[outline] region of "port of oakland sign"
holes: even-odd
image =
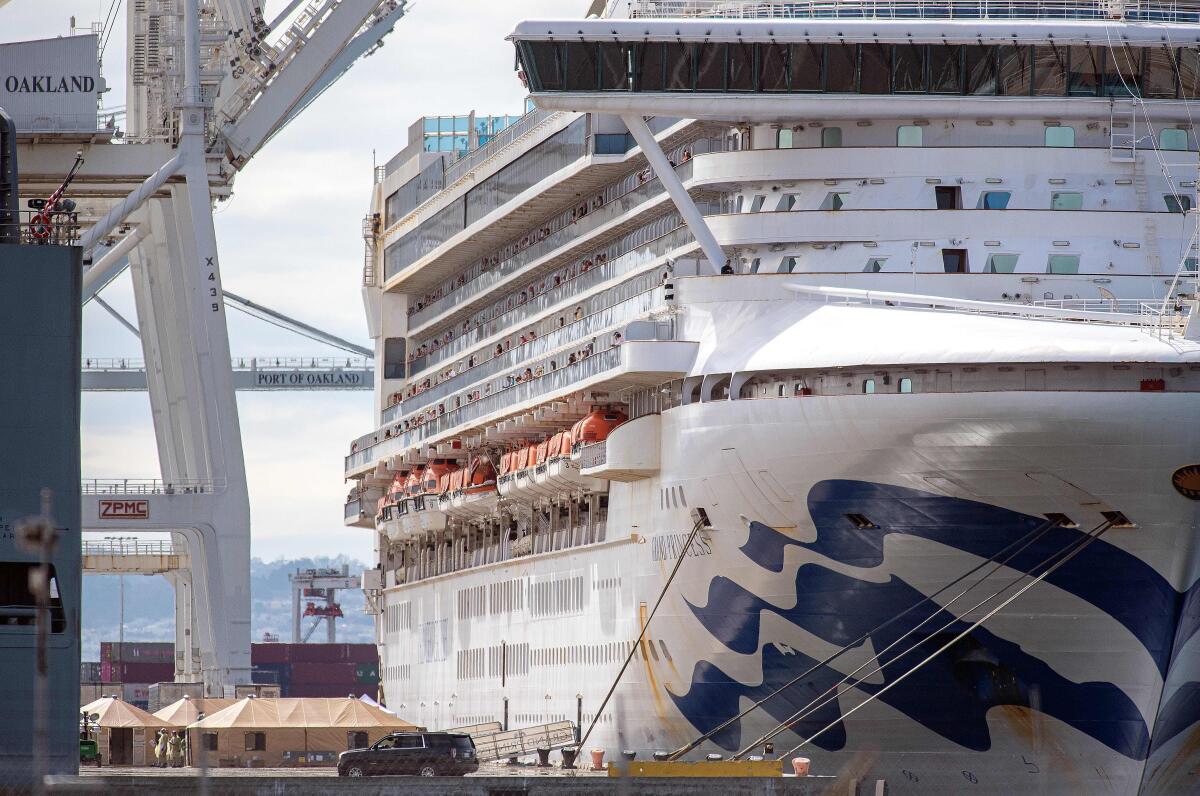
[[[94,132],[97,128],[97,107],[99,95],[105,88],[97,58],[98,43],[95,34],[0,44],[0,106],[15,120],[18,131],[51,132]]]
[[[275,371],[254,371],[255,387],[263,389],[295,389],[299,388],[310,389],[350,389],[365,386],[365,378],[363,372],[345,371],[321,372],[317,371],[289,371],[285,372]]]

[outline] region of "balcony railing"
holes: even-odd
[[[615,347],[600,351],[573,364],[561,366],[558,370],[525,381],[456,409],[448,411],[432,420],[403,432],[387,436],[390,430],[377,432],[355,441],[355,451],[345,458],[345,467],[348,472],[392,453],[401,452],[429,439],[466,423],[505,409],[566,389],[581,381],[617,368],[621,361],[621,348]]]
[[[88,479],[81,482],[81,495],[167,495],[190,494],[208,494],[223,491],[226,485],[223,481],[203,480],[189,480],[165,481],[157,479]]]
[[[656,273],[636,278],[634,287],[644,292],[599,311],[486,361],[385,410],[381,420],[385,424],[417,411],[468,386],[473,385],[491,376],[520,367],[550,353],[595,336],[614,327],[642,316],[653,307],[662,303],[662,290],[657,288],[645,289],[659,283]]]
[[[789,0],[785,2],[762,2],[730,0],[633,0],[629,15],[634,18],[814,19],[827,18],[852,19],[1081,19],[1108,20],[1114,17],[1147,22],[1195,22],[1200,20],[1200,3],[1190,0],[1179,2],[1156,2],[1145,0],[1122,3],[1093,0],[897,0],[890,3],[873,0]]]

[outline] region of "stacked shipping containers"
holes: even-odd
[[[122,695],[125,700],[145,710],[149,704],[149,686],[154,683],[173,681],[175,671],[175,655],[173,642],[100,642],[100,682],[107,684],[123,683]]]
[[[257,643],[252,645],[252,678],[255,683],[279,685],[283,697],[337,697],[369,695],[376,698],[379,684],[377,648],[372,644],[305,644]]]

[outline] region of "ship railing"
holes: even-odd
[[[340,369],[352,369],[359,370],[372,367],[373,362],[365,357],[330,357],[263,356],[259,357],[231,357],[231,366],[236,370],[272,370],[277,369],[326,371]],[[126,370],[141,371],[146,369],[145,360],[138,358],[106,357],[87,357],[82,360],[83,369],[91,371],[121,371]]]
[[[353,452],[345,458],[345,470],[358,468],[379,458],[386,452],[401,452],[469,422],[568,388],[581,381],[617,368],[622,360],[619,346],[599,351],[572,364],[563,365],[557,370],[534,377],[455,409],[447,411],[424,423],[394,434],[388,428],[360,438],[352,446]]]
[[[633,320],[664,301],[657,273],[648,273],[634,279],[628,287],[642,292],[533,340],[508,350],[499,356],[482,362],[385,410],[380,421],[384,423],[392,422],[417,411],[470,385],[474,385],[492,376],[527,365],[547,364],[534,361],[538,358],[600,334],[628,321]],[[480,351],[480,357],[489,356],[490,352]],[[514,326],[518,330],[524,327]]]
[[[631,250],[620,253],[621,247],[611,247],[610,259],[602,265],[595,266],[574,278],[544,292],[520,305],[474,327],[434,350],[408,362],[408,372],[413,376],[459,355],[487,339],[506,330],[519,332],[523,324],[533,317],[576,296],[584,295],[590,288],[644,267],[649,263],[695,241],[690,232],[677,214],[669,213],[667,217],[675,221],[671,229],[648,241],[633,246]],[[702,211],[715,212],[716,204],[700,203]]]
[[[50,213],[48,219],[40,218],[38,210],[17,210],[14,217],[6,213],[0,217],[0,243],[18,244],[31,246],[42,245],[76,245],[79,239],[80,225],[77,211]]]
[[[560,228],[543,239],[530,245],[486,270],[479,261],[459,275],[466,281],[442,297],[413,312],[409,318],[409,327],[414,329],[497,285],[552,253],[575,241],[596,228],[632,211],[638,206],[665,194],[659,178],[655,176],[608,201],[604,205],[591,211],[576,221]],[[676,150],[689,149],[695,155],[721,151],[723,146],[722,139],[699,139],[679,146]],[[693,160],[689,158],[674,169],[681,180],[686,183],[693,176]],[[594,256],[597,252],[578,255],[580,260]]]
[[[1024,19],[1125,20],[1145,22],[1195,23],[1200,20],[1200,2],[1189,0],[1173,2],[1102,0],[898,0],[883,2],[872,0],[788,0],[784,2],[755,2],[751,0],[630,0],[630,18],[831,19]]]
[[[81,482],[81,495],[110,495],[117,496],[134,495],[138,496],[192,494],[211,494],[224,491],[226,484],[223,480],[194,479],[162,480],[158,479],[86,479]]]
[[[445,185],[449,186],[481,165],[543,122],[559,116],[562,112],[539,109],[534,109],[525,114],[516,121],[496,134],[486,143],[446,167],[445,174]]]
[[[1182,332],[1186,325],[1187,306],[1171,304],[1165,313],[1161,301],[1079,300],[1080,306],[1072,306],[1073,301],[1060,302],[1065,306],[1053,306],[1055,302],[1019,304],[868,290],[790,284],[785,287],[811,301],[823,301],[830,304],[865,305],[924,309],[957,313],[1022,318],[1034,320],[1052,320],[1132,327],[1144,327],[1163,332]]]

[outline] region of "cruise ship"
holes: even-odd
[[[632,0],[591,19],[527,20],[508,33],[533,109],[458,157],[410,147],[376,170],[365,227],[364,299],[378,364],[375,428],[349,445],[345,523],[374,533],[378,568],[367,573],[387,705],[415,723],[444,729],[494,721],[514,729],[563,719],[578,724],[584,752],[810,759],[812,772],[885,782],[890,793],[1194,794],[1200,786],[1200,313],[1197,306],[1196,115],[1200,110],[1200,4],[1101,0],[732,2]]]

